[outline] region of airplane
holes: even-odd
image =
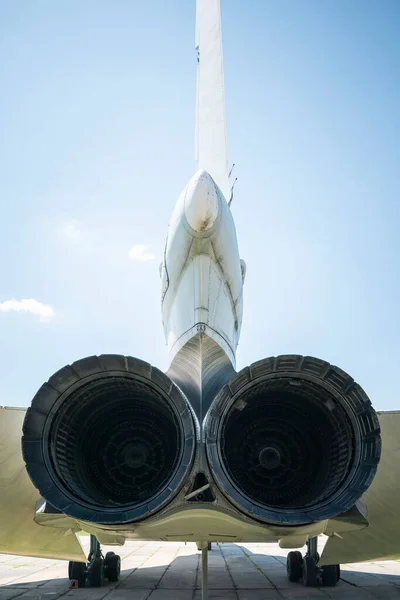
[[[231,205],[234,185],[228,173],[220,5],[219,0],[196,0],[197,95],[196,138],[197,170],[185,187],[173,210],[160,269],[162,317],[170,364],[166,373],[136,357],[115,355],[88,356],[62,368],[39,388],[28,409],[0,408],[0,553],[69,560],[68,575],[82,585],[101,586],[104,580],[118,581],[121,565],[120,557],[112,551],[103,556],[101,544],[121,546],[128,540],[194,541],[202,554],[202,598],[207,598],[207,558],[211,542],[275,542],[287,550],[287,574],[290,581],[335,586],[340,576],[340,563],[400,557],[400,520],[398,516],[400,485],[400,411],[376,412],[364,390],[346,372],[318,358],[290,354],[264,358],[236,372],[235,355],[241,330],[246,263],[240,257]],[[91,535],[90,555],[86,557],[76,534],[82,530]],[[317,553],[319,535],[329,536],[321,556]],[[297,550],[306,545],[306,555]]]

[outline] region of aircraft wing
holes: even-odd
[[[371,486],[361,499],[367,505],[369,526],[361,530],[340,534],[341,538],[337,536],[330,537],[325,546],[321,559],[321,564],[335,564],[355,562],[366,560],[383,560],[400,558],[400,411],[378,413],[382,436],[382,455],[376,476]]]
[[[21,451],[22,424],[27,410],[23,409],[0,407],[0,553],[79,561],[87,561],[80,543],[71,527],[65,529],[38,525],[34,520],[35,506],[40,499],[40,495],[38,491],[33,485],[27,473]]]

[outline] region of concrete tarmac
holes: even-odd
[[[193,543],[153,543],[129,542],[120,549],[103,547],[104,553],[111,548],[122,556],[122,571],[119,583],[107,583],[101,588],[84,588],[68,590],[67,562],[5,555],[0,555],[0,600],[26,599],[35,600],[55,600],[62,597],[82,600],[201,600],[201,554]],[[286,551],[282,550],[275,544],[214,544],[209,556],[209,600],[283,600],[308,599],[365,600],[400,600],[400,561],[374,562],[342,565],[340,582],[333,588],[306,588],[301,584],[289,583],[286,577]],[[88,538],[83,538],[84,546],[88,545]]]

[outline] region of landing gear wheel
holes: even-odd
[[[340,564],[335,565],[336,567],[336,573],[337,581],[341,580],[340,579],[341,572],[340,569]]]
[[[209,551],[212,550],[212,543],[210,542],[208,542],[208,549]]]
[[[101,558],[95,558],[92,563],[88,575],[88,582],[91,587],[102,587],[104,580],[104,560]]]
[[[302,574],[303,584],[308,587],[314,587],[317,582],[317,570],[316,563],[315,559],[311,557],[306,555],[303,560],[302,569]]]
[[[321,574],[322,584],[325,586],[333,587],[336,585],[337,581],[337,566],[335,565],[324,565],[321,569]]]
[[[68,576],[70,580],[78,580],[79,584],[79,588],[85,586],[86,580],[86,563],[80,562],[70,561],[68,565]]]
[[[301,578],[302,574],[302,564],[303,560],[301,552],[297,551],[293,551],[288,553],[286,567],[287,565],[287,576],[289,581],[293,582],[297,582]]]
[[[109,582],[118,582],[121,568],[121,561],[120,556],[112,552],[106,554],[105,561],[105,576]]]

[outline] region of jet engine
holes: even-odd
[[[380,428],[377,416],[365,392],[350,376],[338,368],[316,358],[293,355],[284,355],[259,361],[239,372],[220,391],[210,408],[205,423],[207,455],[211,470],[222,493],[243,512],[261,521],[273,524],[296,525],[320,521],[344,513],[353,506],[370,485],[376,472],[381,450]]]
[[[22,449],[27,470],[33,483],[43,497],[51,506],[65,514],[80,520],[102,524],[112,524],[134,522],[152,514],[168,503],[180,489],[192,464],[196,442],[196,427],[188,402],[175,384],[163,373],[149,364],[135,358],[116,355],[91,356],[65,367],[53,375],[37,392],[26,415],[23,427]]]

